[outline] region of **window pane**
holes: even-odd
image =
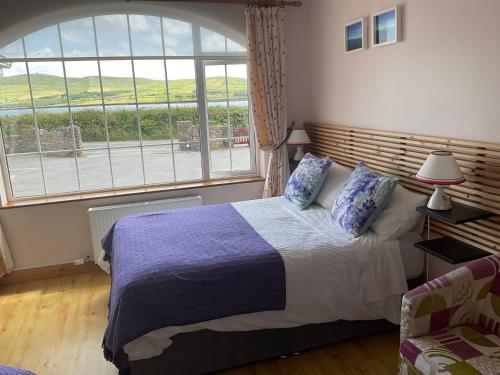
[[[139,115],[143,144],[154,144],[161,141],[162,143],[169,142],[171,137],[171,131],[169,121],[168,105],[144,105],[139,107]]]
[[[201,38],[201,46],[202,52],[209,52],[213,53],[216,52],[220,52],[225,53],[226,51],[225,37],[222,35],[211,30],[202,27],[200,28]]]
[[[247,68],[246,64],[227,64],[227,73],[228,91],[229,99],[245,99],[248,97],[247,76]]]
[[[47,106],[66,105],[67,103],[66,92],[62,62],[58,61],[59,62],[32,62],[28,63],[34,103],[37,107]]]
[[[16,155],[7,155],[7,161],[14,198],[43,195],[45,194],[42,174],[41,170],[40,157],[38,154],[20,154]]]
[[[154,184],[174,182],[174,176],[172,154],[172,147],[169,143],[168,145],[148,146],[143,148],[144,166],[145,170],[146,182],[148,184]]]
[[[227,50],[228,52],[239,53],[243,53],[247,51],[246,49],[247,48],[242,45],[230,39],[226,39],[227,46]]]
[[[228,113],[227,102],[212,102],[208,104],[209,135],[210,139],[227,138],[229,137],[228,130]]]
[[[232,170],[235,171],[239,171],[250,170],[251,166],[250,160],[251,156],[250,143],[249,120],[248,113],[248,101],[242,101],[240,102],[231,102],[229,108],[229,120],[232,136],[231,140]]]
[[[63,49],[64,57],[92,57],[96,56],[96,51],[94,31],[92,18],[85,18],[74,20],[60,24],[60,29]]]
[[[192,142],[190,143],[186,143],[174,144],[174,153],[176,176],[177,181],[198,180],[202,178],[201,163],[200,144]]]
[[[38,144],[36,140],[36,136],[34,124],[33,113],[31,109],[27,110],[18,110],[4,111],[0,112],[0,122],[5,150],[6,154],[17,153],[38,152]]]
[[[74,146],[73,129],[70,125],[70,118],[69,109],[67,108],[41,109],[36,109],[36,117],[39,130],[40,143],[42,152],[45,151],[73,150]],[[80,143],[80,138],[75,142]]]
[[[159,60],[138,60],[133,62],[134,64],[134,69],[136,80],[136,85],[138,102],[146,103],[149,102],[167,102],[165,75],[165,69],[164,62]]]
[[[104,97],[105,103],[111,104],[126,103],[135,103],[136,100],[134,90],[132,70],[132,62],[128,60],[124,61],[100,61]]]
[[[0,48],[0,57],[11,58],[25,58],[21,39],[19,39],[7,45],[2,48]]]
[[[51,26],[28,35],[24,39],[25,41],[27,57],[30,58],[53,57],[60,57],[61,55],[59,36],[57,26]]]
[[[129,18],[132,43],[133,56],[163,56],[160,17],[139,15],[130,15]]]
[[[192,26],[190,23],[172,19],[164,18],[163,19],[164,47],[166,56],[189,56],[193,55]]]
[[[226,71],[224,65],[205,65],[206,92],[207,100],[223,100],[227,99],[226,76]]]
[[[171,112],[173,139],[186,144],[193,143],[200,143],[200,135],[198,111],[196,104],[171,104],[170,108]]]
[[[73,123],[76,128],[75,131],[76,140],[82,140],[76,144],[77,149],[99,148],[103,148],[107,147],[107,143],[106,130],[104,120],[104,113],[102,107],[72,107],[72,111]],[[79,131],[80,136],[77,135]]]
[[[231,137],[239,137],[241,142],[245,141],[245,143],[248,143],[249,132],[248,130],[249,126],[248,109],[248,102],[244,101],[239,102],[231,102],[228,110],[229,112],[229,123],[232,133]]]
[[[139,137],[137,113],[135,105],[125,106],[106,106],[106,113],[110,144],[111,147],[119,147],[139,145]]]
[[[70,105],[97,104],[102,104],[102,100],[97,61],[67,61],[65,65],[67,81]]]
[[[83,191],[102,189],[112,188],[111,172],[109,155],[107,149],[99,149],[97,150],[84,150],[79,153],[78,163],[81,187]]]
[[[226,139],[218,139],[210,142],[210,164],[212,172],[227,172],[231,171],[231,158],[229,145],[229,141],[226,137]]]
[[[130,50],[127,17],[126,15],[106,15],[104,16],[99,16],[95,17],[98,48],[99,56],[130,56]]]
[[[111,149],[111,154],[112,168],[115,187],[135,186],[144,184],[141,150],[139,146],[132,148],[123,148]]]
[[[194,60],[170,60],[165,63],[167,63],[167,73],[169,89],[169,98],[171,102],[190,101],[197,101],[197,94],[195,76]]]
[[[46,185],[48,194],[58,194],[62,193],[75,192],[79,191],[77,172],[76,168],[75,151],[68,151],[64,152],[57,152],[43,153],[42,158],[44,169]]]
[[[234,140],[231,147],[232,163],[232,171],[249,171],[251,168],[251,154],[250,145],[247,141],[247,143],[237,144]]]
[[[31,107],[31,100],[29,90],[29,86],[25,63],[12,63],[11,67],[2,69],[3,71],[3,76],[0,75],[0,107],[5,108],[27,107]]]

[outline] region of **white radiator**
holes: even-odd
[[[183,197],[179,198],[118,205],[89,208],[88,212],[91,232],[94,260],[102,269],[109,273],[109,263],[103,260],[104,254],[101,245],[101,240],[115,222],[119,219],[128,215],[155,212],[181,208],[193,207],[202,205],[202,200],[201,196],[194,196],[190,197]]]

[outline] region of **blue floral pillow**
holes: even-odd
[[[357,238],[368,230],[372,223],[384,208],[391,198],[392,194],[398,183],[398,179],[394,177],[387,177],[379,174],[368,167],[363,163],[359,163],[349,178],[344,187],[337,197],[331,212],[332,220]]]
[[[284,196],[302,210],[306,208],[312,203],[319,192],[325,180],[328,169],[331,164],[331,160],[327,158],[323,159],[307,153],[303,158],[291,176],[286,186]]]

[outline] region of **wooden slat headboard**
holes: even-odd
[[[409,189],[430,195],[434,189],[432,185],[421,183],[415,179],[415,175],[430,152],[434,150],[445,149],[453,152],[468,182],[463,184],[449,187],[447,191],[454,201],[484,209],[500,215],[500,144],[486,143],[365,129],[318,123],[305,123],[304,126],[313,143],[307,149],[317,155],[328,156],[340,164],[353,167],[360,161],[364,161],[370,167],[384,174],[398,176],[400,183]],[[489,219],[454,226],[435,221],[431,223],[431,230],[437,234],[450,236],[491,252],[500,252],[500,218],[496,216]]]

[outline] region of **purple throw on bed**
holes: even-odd
[[[109,305],[109,319],[103,342],[105,357],[121,369],[128,367],[128,360],[123,348],[127,343],[153,330],[169,326],[184,325],[241,314],[273,310],[284,310],[286,303],[285,270],[283,261],[279,253],[256,232],[230,204],[223,204],[126,217],[120,220],[113,226],[102,242],[106,255],[111,261],[112,284]]]
[[[35,375],[34,373],[26,370],[11,367],[5,366],[1,366],[0,364],[0,375]]]

